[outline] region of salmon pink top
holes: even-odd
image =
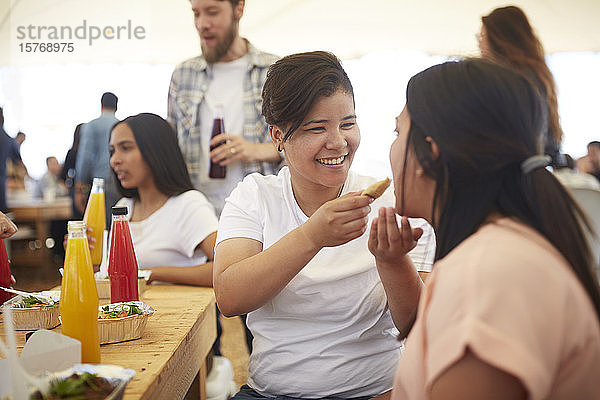
[[[481,360],[518,378],[528,392],[528,399],[600,399],[600,326],[591,301],[565,259],[543,236],[526,226],[507,217],[485,225],[436,263],[421,298],[417,320],[405,344],[405,350],[396,374],[392,400],[411,399],[428,399],[432,385],[441,374],[463,356],[467,348]]]

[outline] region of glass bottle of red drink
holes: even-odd
[[[11,272],[7,253],[4,241],[3,239],[0,239],[0,286],[8,288],[11,286]],[[2,304],[14,295],[5,291],[0,289],[0,305]]]
[[[223,113],[223,109],[222,105],[216,105],[215,116],[213,123],[211,135],[211,139],[220,134],[225,132],[224,127]],[[210,161],[209,177],[215,179],[224,179],[226,176],[226,167]],[[220,146],[226,142],[224,141],[210,147],[210,151]]]
[[[129,225],[126,217],[127,213],[127,207],[118,207],[116,206],[112,208],[112,222],[108,272],[111,290],[111,303],[139,300],[138,287],[137,281],[138,277],[138,266]]]

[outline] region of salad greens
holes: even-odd
[[[111,319],[122,318],[127,317],[133,315],[142,315],[143,313],[139,306],[135,304],[131,303],[121,303],[123,304],[118,304],[111,307],[108,305],[102,307],[99,313],[99,319]]]
[[[25,297],[20,301],[14,304],[13,307],[16,308],[22,308],[43,307],[52,307],[58,304],[58,302],[51,299],[46,300],[46,299],[37,297],[32,295]]]

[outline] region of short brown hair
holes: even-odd
[[[316,51],[290,55],[280,59],[269,67],[262,93],[262,112],[267,124],[287,128],[283,140],[286,141],[298,128],[317,100],[322,97],[328,97],[332,95],[339,89],[351,95],[354,101],[353,87],[338,58],[330,52]]]

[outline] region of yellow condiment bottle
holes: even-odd
[[[62,324],[62,333],[81,342],[81,359],[83,363],[100,363],[100,348],[98,328],[98,297],[88,243],[85,224],[81,221],[68,221],[68,236],[61,290],[61,296],[59,305]]]
[[[103,232],[106,228],[105,200],[104,187],[104,179],[94,177],[92,187],[86,208],[83,221],[85,222],[86,226],[92,229],[91,235],[95,240],[94,246],[91,252],[92,265],[100,265],[102,259],[103,241]]]

